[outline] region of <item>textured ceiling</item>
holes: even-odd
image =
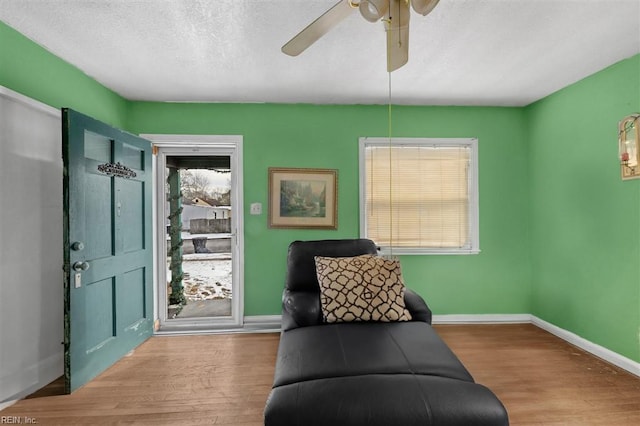
[[[384,24],[370,24],[356,12],[297,58],[280,53],[281,46],[338,0],[0,0],[0,19],[12,27],[124,97],[133,100],[219,102],[387,103],[389,83],[386,68]],[[443,0],[426,18],[411,12],[409,64],[391,74],[392,102],[402,104],[459,105],[526,105],[640,51],[640,0]]]

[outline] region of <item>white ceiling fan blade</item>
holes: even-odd
[[[425,16],[429,13],[435,8],[439,1],[440,0],[411,0],[411,4],[414,10],[421,15]]]
[[[282,52],[291,56],[296,56],[301,53],[348,16],[354,9],[351,5],[349,0],[341,0],[331,8],[300,32],[282,47]]]
[[[387,34],[387,71],[391,72],[405,65],[408,61],[409,33],[409,21],[410,17],[409,4],[408,0],[391,0],[389,10],[385,22],[385,26]]]

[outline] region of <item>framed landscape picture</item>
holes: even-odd
[[[269,215],[268,222],[270,228],[337,229],[337,170],[329,169],[270,168],[269,169]]]

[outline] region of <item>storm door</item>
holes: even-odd
[[[186,332],[228,329],[240,327],[243,321],[241,251],[242,239],[242,209],[239,201],[238,147],[232,143],[202,145],[186,147],[180,146],[165,146],[152,135],[148,135],[158,147],[156,159],[158,198],[157,206],[158,274],[158,310],[160,322],[160,332]]]

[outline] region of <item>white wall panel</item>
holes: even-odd
[[[11,401],[21,398],[63,374],[63,241],[62,230],[63,218],[61,138],[61,116],[59,111],[0,86],[0,409]]]

